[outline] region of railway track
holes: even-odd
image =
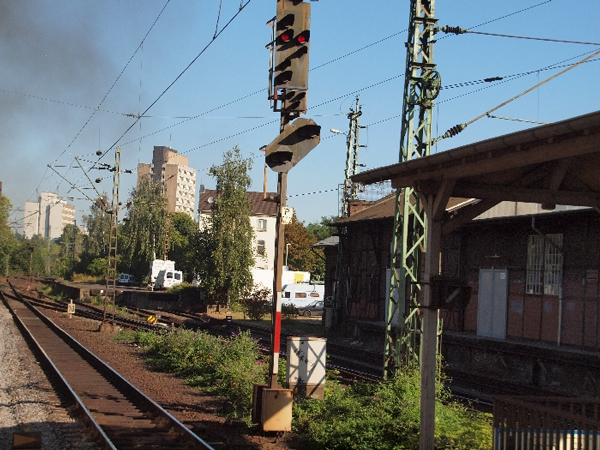
[[[189,313],[176,311],[170,312],[137,309],[128,311],[132,317],[115,316],[115,323],[122,327],[137,329],[156,330],[156,326],[147,323],[146,318],[151,315],[155,316],[163,326],[184,326],[190,329],[205,329],[214,334],[228,336],[239,330],[249,330],[262,346],[266,354],[270,347],[270,330],[259,326],[211,318],[205,314]],[[383,356],[381,352],[372,351],[342,345],[329,341],[327,345],[327,368],[335,370],[340,381],[368,380],[373,381],[381,380],[383,376],[382,362]],[[448,385],[456,398],[471,404],[478,409],[486,411],[491,408],[491,397],[499,393],[510,394],[520,394],[530,392],[527,387],[519,389],[516,385],[502,390],[500,385],[467,373],[452,371],[449,375],[453,382]],[[102,308],[76,301],[76,314],[95,320],[102,320]],[[66,312],[67,302],[40,298],[22,293],[22,295],[32,303]],[[287,337],[292,334],[281,332],[281,356],[285,358],[287,354]],[[109,318],[112,322],[112,313]]]
[[[20,297],[18,291],[13,294],[2,288],[0,294],[4,303],[11,312],[17,325],[22,332],[51,379],[56,389],[61,391],[62,397],[69,399],[70,406],[87,426],[89,432],[102,448],[123,450],[144,448],[156,450],[169,449],[212,449],[213,447],[190,431],[185,425],[180,422],[96,357],[32,306],[27,299]]]

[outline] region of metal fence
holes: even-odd
[[[557,397],[504,397],[494,397],[493,415],[494,435],[494,450],[600,450],[600,399],[581,399]]]

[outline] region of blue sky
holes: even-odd
[[[0,181],[15,210],[12,219],[21,220],[24,201],[36,199],[36,191],[53,191],[74,199],[78,219],[89,210],[89,202],[46,166],[51,163],[64,177],[82,188],[90,188],[74,158],[95,162],[97,149],[107,152],[102,162],[114,162],[113,147],[121,147],[123,168],[136,169],[138,162],[150,162],[154,145],[168,145],[189,157],[191,166],[198,170],[198,183],[214,189],[214,180],[206,174],[211,165],[221,163],[223,153],[237,144],[245,156],[254,155],[253,190],[263,190],[263,159],[258,149],[277,137],[279,114],[272,111],[267,98],[269,21],[275,14],[276,0],[132,0],[124,1],[8,0],[0,3],[0,134],[3,139]],[[330,128],[347,131],[349,110],[358,94],[362,108],[360,142],[359,163],[370,169],[398,162],[400,127],[410,1],[312,1],[308,116],[322,126],[321,143],[289,173],[288,204],[295,208],[298,218],[308,224],[338,213],[338,186],[343,182],[346,153],[345,137],[330,133]],[[433,118],[434,137],[443,134],[449,127],[468,121],[506,101],[600,48],[600,2],[546,1],[441,1],[436,2],[437,23],[481,32],[596,43],[592,45],[539,41],[471,34],[456,36],[438,33],[434,59],[445,87],[437,98]],[[554,122],[598,110],[600,64],[597,59],[579,66],[493,113],[497,116],[541,122]],[[536,124],[485,117],[454,138],[440,141],[433,150],[438,152],[530,127]],[[89,176],[106,178],[97,188],[110,193],[113,183],[106,172],[92,171]],[[126,197],[135,184],[135,175],[122,175],[121,197]],[[268,172],[268,189],[276,190],[276,173]],[[505,77],[500,82],[471,84],[490,77]],[[153,105],[138,123],[132,116]],[[381,191],[367,194],[373,200]],[[216,29],[222,32],[213,42]]]

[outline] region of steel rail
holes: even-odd
[[[153,448],[160,449],[214,449],[210,445],[197,436],[183,424],[112,369],[30,304],[26,299],[11,300],[2,292],[2,300],[13,316],[17,325],[52,378],[57,381],[58,388],[66,393],[92,434],[103,448],[119,450],[127,448],[137,448],[145,443]],[[104,389],[92,392],[101,376],[108,383]],[[68,356],[56,352],[55,346],[65,347],[66,342]],[[72,369],[78,373],[70,375],[67,371]],[[76,354],[80,363],[72,361]],[[83,372],[94,369],[95,374]],[[59,360],[53,362],[52,355]],[[137,431],[139,436],[131,437]],[[17,299],[19,294],[15,291]]]

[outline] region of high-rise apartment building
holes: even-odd
[[[185,212],[193,218],[195,210],[196,186],[196,170],[188,166],[188,158],[180,154],[175,150],[165,146],[154,146],[153,159],[151,164],[143,163],[138,164],[138,185],[143,177],[150,177],[154,183],[163,183],[166,191],[169,212]]]
[[[38,234],[45,238],[54,239],[59,238],[62,234],[64,227],[69,224],[75,224],[75,206],[68,204],[60,195],[49,192],[42,192],[38,199],[38,202],[26,202],[24,212],[23,233],[25,237],[29,239],[34,235]]]

